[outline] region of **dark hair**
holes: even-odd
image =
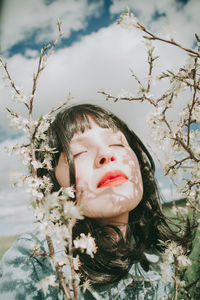
[[[113,282],[120,279],[128,272],[129,268],[133,262],[140,262],[144,269],[148,270],[149,264],[144,252],[150,250],[157,251],[162,251],[162,247],[158,241],[174,240],[180,243],[184,240],[171,230],[167,223],[166,218],[163,214],[160,205],[160,199],[154,175],[155,168],[153,159],[144,145],[132,130],[130,130],[126,124],[111,112],[98,106],[89,104],[82,104],[69,107],[59,112],[48,130],[47,135],[50,146],[54,148],[58,151],[53,157],[52,163],[54,168],[56,166],[61,152],[65,153],[69,164],[70,174],[70,184],[75,186],[75,177],[73,156],[70,149],[70,142],[73,136],[77,132],[83,132],[91,127],[88,116],[92,117],[100,127],[116,130],[120,130],[125,136],[130,146],[135,153],[139,162],[143,183],[143,195],[142,199],[136,208],[129,213],[129,224],[126,237],[124,239],[120,230],[116,227],[111,225],[103,226],[97,223],[94,219],[86,217],[82,220],[77,221],[73,229],[73,238],[76,238],[82,232],[86,234],[90,233],[95,239],[98,249],[93,259],[88,255],[83,253],[79,253],[81,264],[81,272],[83,276],[89,279],[94,284],[99,284]],[[54,172],[49,172],[53,185],[52,191],[59,190],[60,187],[56,179]],[[40,169],[37,174],[42,177],[45,172]],[[118,237],[116,240],[116,233]]]

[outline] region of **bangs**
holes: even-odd
[[[98,108],[99,107],[92,107],[85,105],[83,108],[80,104],[80,108],[76,107],[74,110],[72,106],[67,112],[68,113],[63,115],[63,125],[65,128],[65,132],[67,133],[69,141],[72,139],[75,133],[83,133],[87,130],[92,128],[91,122],[90,119],[91,118],[102,128],[110,128],[117,132],[118,128],[114,121],[112,115],[108,113],[108,112]]]

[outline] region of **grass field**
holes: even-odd
[[[17,235],[13,235],[15,236],[0,236],[0,261],[3,255],[6,251],[12,244],[17,237]]]

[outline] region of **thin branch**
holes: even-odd
[[[196,85],[196,75],[198,64],[198,59],[199,58],[195,57],[194,69],[193,78],[194,85],[193,86],[193,94],[191,106],[188,106],[189,114],[187,128],[187,147],[189,147],[190,143],[190,129],[191,123],[192,113],[196,100],[196,94],[197,90]],[[200,47],[198,47],[199,52],[200,51]]]
[[[69,237],[70,235],[69,242],[69,259],[71,268],[72,276],[72,284],[74,296],[74,300],[77,300],[78,299],[78,295],[76,283],[75,276],[75,271],[73,257],[73,242],[72,238],[73,234],[72,233],[73,223],[71,219],[69,226],[68,226],[70,234]]]
[[[182,82],[189,87],[193,88],[194,86],[194,84],[189,82],[188,80],[187,82],[187,78],[182,77],[178,75],[173,74],[173,79],[175,79],[181,82]],[[169,78],[171,77],[171,74],[163,73],[162,74],[162,75],[158,77],[158,79]],[[196,84],[195,86],[197,90],[200,90],[200,86],[199,86]]]
[[[49,44],[48,46],[44,46],[44,47],[41,51],[39,59],[37,71],[36,76],[34,73],[33,78],[33,84],[31,96],[30,102],[29,115],[31,118],[32,113],[34,97],[36,91],[37,81],[39,77],[39,75],[42,71],[45,68],[41,68],[41,66],[42,60],[45,54],[45,53],[49,47]]]
[[[174,138],[174,140],[178,141],[180,145],[184,148],[185,151],[189,153],[191,160],[192,158],[195,162],[199,162],[200,160],[200,159],[196,158],[194,154],[191,149],[187,146],[181,138],[176,134],[176,138]]]
[[[45,67],[41,66],[42,65],[42,61],[44,58],[44,56],[48,49],[49,49],[49,54],[52,53],[53,50],[57,44],[59,40],[62,36],[63,35],[61,29],[61,22],[58,21],[57,23],[59,34],[58,36],[52,44],[51,46],[50,44],[48,45],[43,47],[43,48],[41,51],[39,59],[37,71],[36,75],[33,75],[33,84],[31,98],[30,100],[29,115],[31,117],[33,106],[34,97],[36,89],[37,83],[37,81],[41,72],[43,71]]]
[[[7,67],[7,63],[4,63],[0,55],[0,62],[2,65],[6,73],[9,80],[11,86],[14,90],[16,93],[17,94],[20,96],[22,96],[20,90],[18,89],[17,88],[13,80],[14,79],[12,79]],[[29,105],[27,103],[23,102],[24,104],[27,108],[28,109],[29,109]]]
[[[157,56],[158,57],[153,57],[153,52],[154,48],[151,48],[148,52],[148,59],[149,67],[148,78],[148,82],[146,92],[149,93],[151,86],[151,79],[153,68],[153,62],[159,57]]]
[[[178,279],[178,261],[176,256],[174,255],[173,254],[174,258],[175,271],[174,282],[174,299],[172,300],[177,300],[178,298],[178,290],[179,286]]]
[[[55,108],[52,108],[52,109],[49,114],[50,115],[62,108],[63,106],[67,105],[72,98],[70,92],[69,94],[66,101],[63,103],[59,105]]]
[[[140,97],[122,97],[118,96],[120,97],[112,96],[111,94],[107,93],[104,91],[98,91],[98,93],[100,93],[105,96],[106,96],[107,99],[113,99],[115,102],[119,100],[128,101],[139,101],[144,102],[142,101],[146,100],[156,107],[157,105],[155,101],[154,103],[154,100],[144,95]]]
[[[191,159],[189,155],[188,157],[186,157],[178,161],[176,159],[175,162],[172,166],[170,166],[168,170],[165,174],[166,175],[168,175],[170,170],[173,169],[175,169],[175,167],[179,167],[183,162],[189,159]]]
[[[122,97],[118,96],[120,97],[112,96],[111,94],[107,93],[104,91],[98,91],[98,93],[102,93],[101,94],[106,96],[107,98],[112,99],[115,101],[119,100],[134,101],[142,101],[145,99],[142,97]]]
[[[151,40],[156,40],[169,44],[173,45],[185,51],[198,57],[198,58],[200,57],[200,53],[196,51],[189,48],[183,46],[179,44],[172,39],[170,40],[162,38],[159,37],[155,35],[146,29],[142,24],[138,23],[141,30],[149,35],[151,37],[142,36],[145,38]]]
[[[55,266],[59,281],[60,286],[62,289],[64,293],[68,298],[69,299],[74,299],[71,296],[70,290],[68,286],[65,283],[65,282],[61,268],[62,267],[58,265],[60,264],[56,264],[56,266]],[[50,256],[52,259],[55,254],[55,252],[52,240],[50,237],[51,236],[46,235],[46,238],[48,246],[50,252]]]

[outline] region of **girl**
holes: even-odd
[[[110,112],[100,107],[89,104],[83,104],[70,107],[59,112],[48,130],[47,135],[50,147],[56,148],[57,152],[53,156],[53,171],[38,170],[38,177],[49,175],[53,184],[52,192],[57,191],[62,187],[68,187],[72,185],[76,186],[76,201],[82,208],[84,219],[76,222],[73,229],[73,236],[74,240],[81,233],[90,234],[94,237],[98,249],[93,258],[84,253],[79,253],[81,264],[80,270],[84,279],[89,279],[92,285],[92,291],[79,292],[79,299],[171,299],[173,292],[173,283],[163,283],[159,270],[160,254],[163,250],[160,241],[173,240],[183,245],[183,239],[176,235],[168,225],[159,204],[159,195],[154,176],[154,163],[148,151],[138,137],[127,126],[124,122]],[[0,299],[64,299],[62,292],[58,287],[49,287],[46,293],[36,288],[38,282],[48,276],[55,273],[47,257],[42,256],[30,257],[33,241],[40,245],[40,250],[48,252],[45,240],[41,240],[38,230],[34,232],[20,237],[4,257],[2,265],[2,277],[0,281]],[[42,160],[42,156],[37,158]]]

